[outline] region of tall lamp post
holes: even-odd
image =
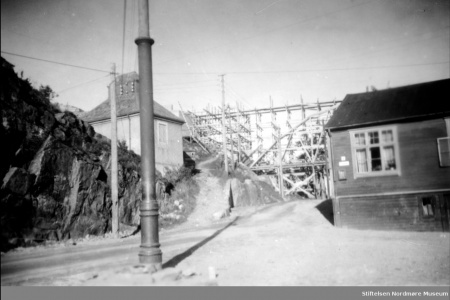
[[[159,230],[158,226],[159,208],[156,198],[155,181],[155,154],[154,121],[153,94],[151,47],[155,41],[150,38],[149,21],[149,5],[148,0],[139,0],[139,34],[135,41],[138,47],[139,73],[140,130],[141,140],[141,163],[142,185],[142,199],[140,207],[141,227],[141,243],[139,255],[139,259],[140,263],[152,265],[154,270],[158,270],[162,268],[162,253],[160,249],[159,238]]]

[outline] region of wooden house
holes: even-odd
[[[139,78],[137,72],[132,72],[116,77],[117,129],[118,140],[123,141],[127,144],[128,148],[140,155],[141,150],[140,139],[140,130],[139,91]],[[183,120],[155,101],[154,102],[155,149],[156,169],[164,174],[166,168],[176,168],[183,165],[183,153],[182,130]],[[108,98],[92,110],[88,112],[82,113],[79,117],[88,122],[99,133],[109,138],[111,137],[111,125],[110,118],[111,114],[110,99]]]
[[[348,94],[325,126],[329,139],[328,147],[334,186],[333,208],[335,226],[364,229],[428,231],[449,231],[450,195],[450,79],[436,81],[358,94]]]

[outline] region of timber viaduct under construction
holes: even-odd
[[[238,104],[234,107],[229,106],[215,107],[208,106],[200,112],[185,111],[180,107],[190,134],[189,138],[197,143],[205,150],[210,153],[221,153],[226,152],[226,160],[232,168],[238,163],[244,164],[259,175],[266,174],[275,188],[283,197],[293,194],[299,194],[308,198],[327,198],[332,192],[332,181],[328,156],[330,150],[327,146],[327,137],[324,126],[341,101],[318,102],[311,104],[304,104],[303,99],[297,104],[274,107],[271,98],[270,107],[266,108],[245,109]]]

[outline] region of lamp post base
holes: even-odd
[[[158,221],[159,209],[158,203],[155,201],[142,201],[140,206],[141,228],[141,242],[139,254],[139,263],[146,264],[155,265],[156,269],[159,270],[162,268],[162,251],[160,250]]]
[[[160,249],[158,248],[148,248],[141,246],[141,250],[139,252],[139,262],[142,264],[149,264],[153,266],[154,266],[155,270],[161,270],[162,268],[162,253]]]

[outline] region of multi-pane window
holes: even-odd
[[[438,146],[439,162],[441,167],[450,167],[450,118],[445,118],[446,127],[447,133],[447,137],[438,138],[437,140]]]
[[[351,131],[352,146],[355,168],[355,174],[362,176],[399,174],[399,160],[397,152],[397,141],[395,127],[386,128],[371,129],[356,131]]]
[[[159,144],[167,144],[168,142],[167,124],[168,123],[159,122],[157,123],[158,131],[158,140]]]
[[[441,167],[450,167],[450,137],[446,137],[442,138],[437,138],[438,146],[439,162]]]

